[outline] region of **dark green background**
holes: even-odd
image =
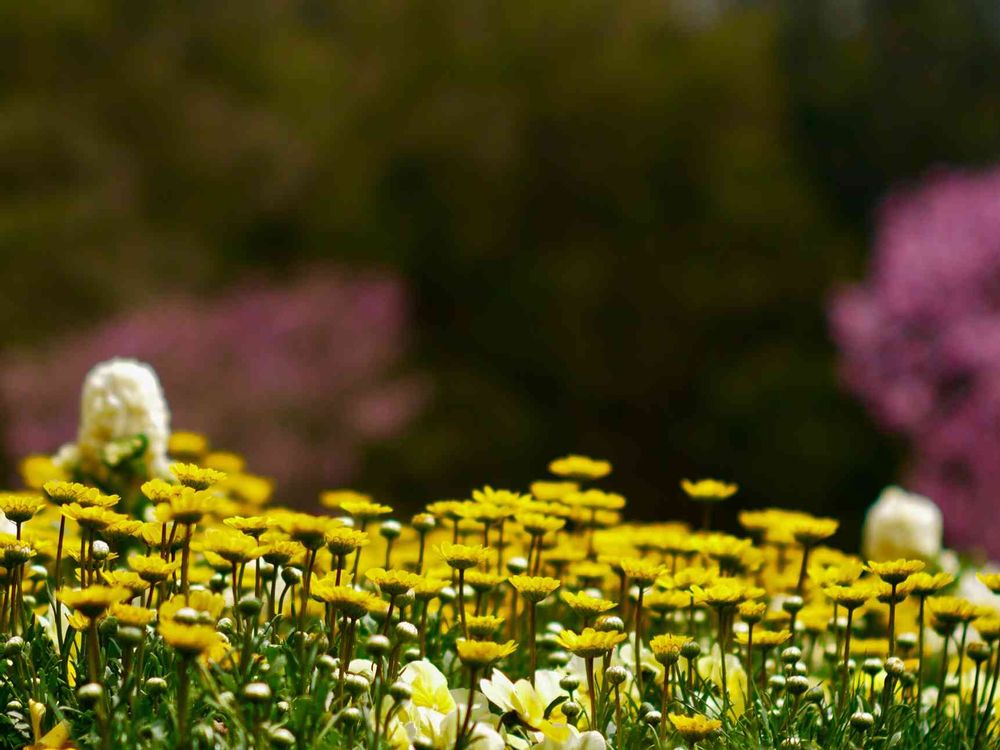
[[[650,517],[685,514],[676,485],[680,476],[718,475],[742,482],[747,503],[787,503],[845,517],[848,537],[878,489],[897,475],[905,455],[839,389],[823,311],[832,288],[863,274],[876,201],[888,190],[939,166],[988,164],[1000,146],[1000,20],[995,2],[971,0],[752,2],[533,0],[529,2],[341,2],[257,0],[163,3],[61,1],[0,4],[0,324],[6,348],[17,351],[173,292],[208,294],[251,271],[281,277],[318,260],[397,270],[410,284],[416,307],[415,348],[409,366],[431,373],[438,390],[433,405],[405,436],[373,451],[357,484],[403,504],[462,493],[483,482],[524,486],[553,455],[573,450],[609,457],[635,514]]]

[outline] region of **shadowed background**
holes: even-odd
[[[852,544],[864,509],[884,485],[903,476],[945,495],[955,487],[920,473],[913,434],[846,390],[826,313],[839,287],[864,277],[876,242],[883,196],[933,180],[936,170],[985,170],[1000,147],[1000,13],[992,2],[698,2],[330,2],[261,0],[155,5],[78,1],[0,4],[0,251],[3,261],[2,442],[8,473],[26,450],[52,450],[74,436],[79,384],[91,364],[112,354],[137,355],[158,367],[178,427],[207,431],[220,446],[246,453],[254,469],[278,477],[285,501],[309,505],[320,488],[349,484],[407,508],[484,484],[525,487],[554,456],[573,450],[609,458],[634,516],[687,516],[677,480],[710,474],[739,481],[743,505],[778,503],[842,517],[841,542]],[[882,392],[897,383],[858,379],[869,353],[845,326],[837,335],[856,362],[851,387]]]

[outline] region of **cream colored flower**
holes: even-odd
[[[865,520],[862,535],[862,548],[867,558],[878,561],[902,558],[917,558],[927,561],[933,560],[941,552],[942,536],[942,515],[940,509],[929,499],[894,486],[884,489],[878,500],[869,508]]]

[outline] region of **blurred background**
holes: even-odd
[[[156,4],[86,0],[0,4],[0,342],[0,437],[8,476],[26,451],[51,450],[74,437],[80,385],[90,365],[114,354],[138,356],[158,369],[178,428],[201,430],[279,481],[281,500],[308,506],[321,488],[350,485],[407,508],[484,484],[525,488],[555,455],[581,451],[615,463],[608,485],[625,493],[637,518],[684,517],[678,479],[708,475],[739,481],[741,505],[783,504],[844,518],[840,541],[854,545],[863,511],[887,482],[930,493],[945,510],[950,540],[971,547],[995,536],[990,512],[1000,459],[1000,178],[991,168],[1000,155],[1000,6],[989,0],[788,0],[537,0],[521,3],[280,0]]]

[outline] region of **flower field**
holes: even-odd
[[[738,501],[737,485],[715,480],[681,481],[677,501],[699,504],[702,521],[695,529],[681,522],[630,523],[609,463],[575,454],[554,460],[539,481],[524,489],[475,488],[467,498],[432,501],[404,522],[397,510],[351,489],[324,492],[317,514],[282,506],[279,490],[230,451],[213,450],[204,435],[172,431],[156,457],[149,436],[96,429],[113,405],[90,416],[80,435],[104,436],[54,457],[35,455],[21,465],[26,488],[0,496],[9,531],[1,536],[0,625],[4,667],[0,672],[0,747],[359,748],[600,750],[604,748],[997,748],[1000,734],[994,708],[1000,664],[1000,612],[956,595],[954,578],[935,558],[870,560],[826,546],[839,521],[781,509],[745,510],[738,535],[712,531],[712,507]],[[980,573],[980,581],[1000,593],[1000,575]],[[167,423],[159,403],[149,424],[157,431]]]

